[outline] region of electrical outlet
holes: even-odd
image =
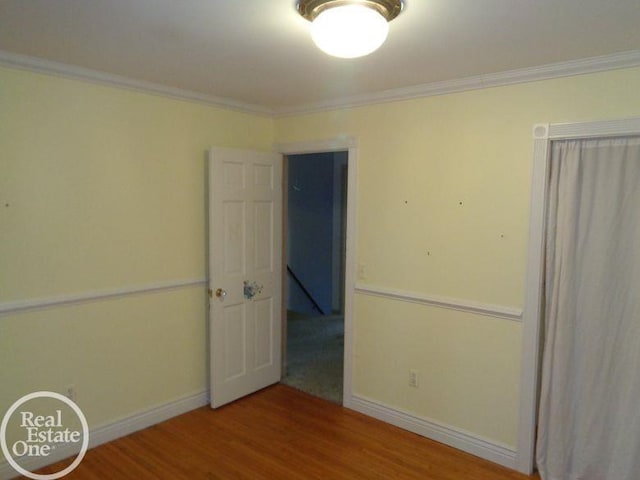
[[[76,398],[76,389],[75,385],[71,384],[66,387],[66,391],[65,396],[71,400],[75,402]]]
[[[417,388],[419,384],[418,380],[419,374],[418,376],[418,371],[413,369],[409,371],[409,380],[408,384],[412,387]]]

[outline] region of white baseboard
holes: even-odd
[[[516,451],[510,447],[493,442],[455,428],[422,418],[416,416],[376,402],[354,394],[350,400],[350,408],[364,414],[458,449],[514,470],[516,469]]]
[[[200,407],[208,405],[209,401],[209,394],[207,390],[163,405],[143,411],[91,430],[89,436],[89,449],[151,426]],[[30,471],[33,471],[77,454],[77,449],[70,448],[59,448],[49,457],[22,462],[22,466]],[[18,476],[17,472],[4,460],[0,465],[0,480],[8,480]]]

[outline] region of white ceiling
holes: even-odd
[[[640,47],[640,2],[636,0],[405,0],[405,11],[390,24],[389,38],[380,50],[367,57],[349,60],[331,58],[316,49],[308,34],[308,23],[295,12],[295,0],[0,0],[0,50],[105,72],[133,79],[261,106],[278,111],[408,87],[625,52],[637,52]]]

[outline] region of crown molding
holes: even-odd
[[[594,57],[495,73],[445,81],[387,90],[369,94],[359,95],[295,106],[275,108],[275,117],[282,117],[315,113],[420,98],[509,85],[565,77],[640,66],[640,50],[634,50],[610,55]]]
[[[4,66],[46,74],[81,80],[93,83],[116,87],[243,112],[276,118],[314,113],[449,94],[480,89],[510,85],[640,66],[640,50],[636,50],[607,55],[470,77],[386,90],[374,93],[352,96],[305,104],[281,107],[272,107],[247,103],[240,101],[133,79],[118,75],[0,50],[0,66]]]
[[[144,93],[203,104],[241,112],[272,117],[275,112],[270,108],[265,106],[252,104],[236,100],[204,94],[197,92],[130,78],[105,72],[48,60],[36,57],[18,54],[0,50],[0,66],[13,68],[84,81],[92,83],[138,91]]]

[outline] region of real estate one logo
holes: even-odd
[[[56,392],[41,391],[25,395],[12,404],[4,416],[0,428],[0,442],[3,454],[10,465],[20,474],[35,480],[54,480],[65,476],[77,467],[82,460],[87,450],[89,441],[88,424],[82,411],[72,400]],[[76,451],[80,450],[73,462],[58,472],[50,474],[34,474],[25,467],[29,464],[36,465],[38,469],[47,464],[47,458],[54,460],[53,456],[57,450],[62,448],[66,449],[59,452],[56,460],[71,456]],[[63,457],[59,457],[60,453],[64,453]]]

